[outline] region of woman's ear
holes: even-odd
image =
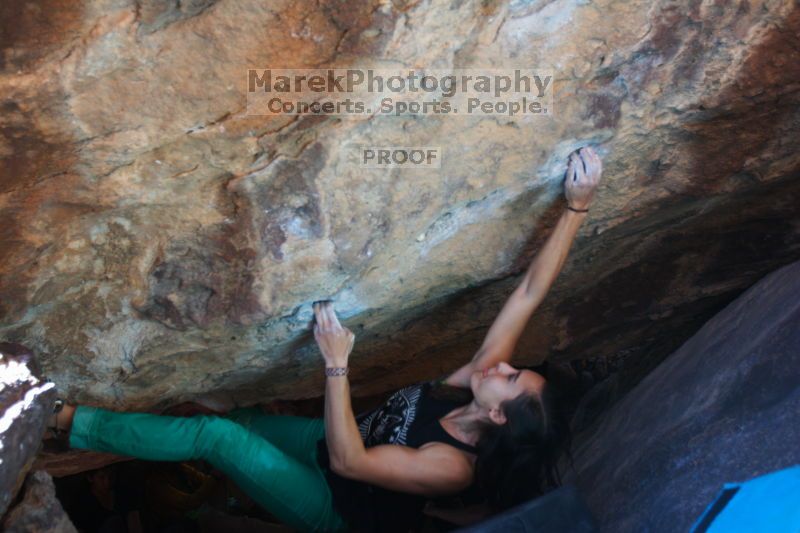
[[[501,425],[505,424],[507,420],[505,415],[500,408],[491,408],[489,411],[489,416],[493,423],[498,424],[496,425]]]

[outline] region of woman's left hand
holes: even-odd
[[[353,332],[341,325],[334,311],[332,302],[314,302],[313,307],[315,315],[314,335],[327,367],[347,367],[349,355],[353,347],[355,336]]]

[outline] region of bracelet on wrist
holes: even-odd
[[[569,210],[578,213],[588,213],[589,209],[578,209],[571,207],[573,206],[568,205],[567,208]]]
[[[326,376],[330,377],[337,376],[343,376],[347,375],[349,371],[349,367],[326,367],[325,372]]]

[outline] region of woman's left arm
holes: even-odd
[[[391,490],[430,496],[455,493],[471,485],[473,473],[472,466],[463,453],[446,444],[435,444],[420,450],[394,444],[373,446],[368,449],[364,446],[352,411],[349,384],[346,376],[327,376],[325,404],[325,430],[332,471],[347,478],[359,480]],[[316,320],[314,333],[327,367],[346,367],[354,339],[353,333],[339,323],[332,306],[329,302],[314,305]]]
[[[331,468],[336,471],[342,470],[344,466],[352,464],[365,454],[365,448],[356,423],[351,404],[349,381],[346,375],[326,377],[325,410],[325,433],[330,459]],[[354,334],[339,323],[331,302],[318,302],[313,305],[315,316],[314,335],[324,359],[326,368],[347,367],[354,340]]]

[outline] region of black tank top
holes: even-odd
[[[440,379],[410,385],[392,394],[380,407],[355,417],[366,448],[381,444],[395,444],[417,448],[429,442],[442,442],[475,454],[477,448],[456,439],[444,430],[439,419],[456,408],[470,401],[469,396],[448,394],[459,390],[442,383]],[[324,472],[332,492],[334,505],[352,531],[407,531],[418,526],[423,518],[422,512],[426,499],[422,496],[392,491],[362,482],[342,477],[330,470],[328,449],[324,438],[318,441],[318,461]]]

